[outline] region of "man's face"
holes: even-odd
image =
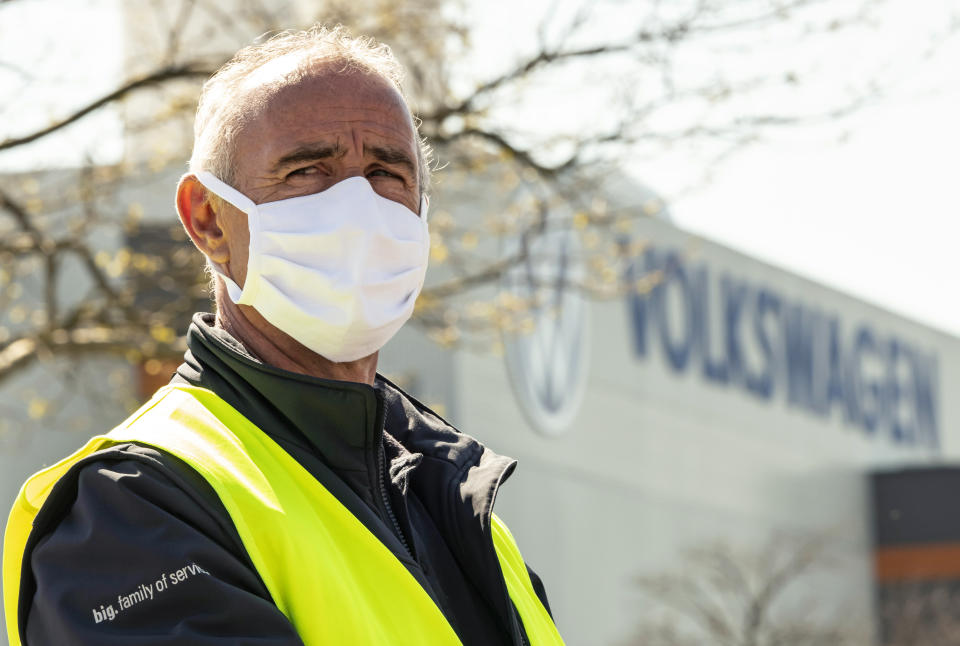
[[[320,192],[349,177],[365,177],[379,195],[402,204],[415,213],[419,213],[420,195],[417,159],[417,141],[408,111],[399,93],[386,81],[378,77],[359,73],[345,74],[320,71],[298,82],[267,94],[265,101],[245,122],[237,134],[234,151],[236,188],[258,204]],[[224,204],[230,215],[222,220],[229,246],[231,274],[241,286],[245,281],[249,236],[244,212]]]

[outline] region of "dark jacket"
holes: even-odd
[[[515,461],[496,454],[461,432],[379,375],[374,386],[312,378],[266,366],[254,359],[227,332],[213,327],[211,315],[196,315],[188,333],[188,352],[173,381],[212,389],[284,448],[397,556],[442,610],[465,645],[524,644],[527,640],[501,577],[490,534],[490,513],[499,487],[515,467]],[[139,646],[168,644],[288,646],[301,643],[289,621],[277,608],[248,557],[229,516],[210,486],[190,467],[169,454],[144,446],[125,444],[101,451],[78,463],[56,486],[37,518],[25,554],[20,597],[20,622],[26,645]],[[208,576],[191,576],[157,595],[139,587],[191,564],[199,565]],[[134,604],[111,619],[102,612],[109,604],[125,602]],[[538,578],[531,572],[535,589],[546,607],[546,596]]]

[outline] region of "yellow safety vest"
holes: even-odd
[[[78,461],[100,450],[125,441],[145,444],[174,455],[195,469],[214,489],[230,515],[247,552],[278,608],[288,617],[306,646],[415,644],[443,646],[461,643],[444,615],[407,569],[376,537],[290,455],[216,394],[203,388],[179,385],[162,387],[149,402],[107,435],[94,437],[80,451],[31,477],[23,486],[11,512],[4,538],[3,571],[4,603],[10,646],[20,646],[18,611],[21,566],[32,523],[55,483]],[[555,625],[535,593],[520,552],[506,525],[494,515],[492,522],[493,542],[510,598],[517,609],[532,646],[563,645]]]

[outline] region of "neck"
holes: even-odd
[[[225,296],[225,288],[217,289],[215,301],[217,306],[216,325],[222,328],[243,345],[246,350],[265,364],[285,370],[318,378],[361,383],[373,385],[376,375],[378,352],[354,361],[339,363],[331,361],[314,352],[265,320],[254,308],[244,305],[237,305]]]

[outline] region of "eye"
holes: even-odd
[[[286,177],[287,178],[306,176],[313,175],[319,172],[319,169],[315,166],[308,166],[296,169],[288,173]]]
[[[390,172],[384,169],[374,169],[367,175],[370,177],[388,177],[392,178],[401,179],[399,175]]]

